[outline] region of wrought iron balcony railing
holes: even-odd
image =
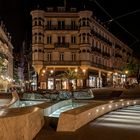
[[[54,43],[54,47],[57,48],[69,48],[69,43]]]
[[[75,26],[69,25],[61,26],[55,25],[47,26],[46,24],[45,29],[46,30],[78,30],[78,26],[76,24]]]
[[[45,65],[78,65],[79,66],[80,65],[80,61],[47,61],[46,60]]]

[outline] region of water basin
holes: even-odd
[[[12,108],[23,107],[35,105],[40,104],[45,102],[43,101],[20,101],[18,102],[17,102],[10,107]]]
[[[51,117],[59,117],[61,113],[69,110],[83,106],[87,104],[88,103],[78,103],[72,102],[72,103],[64,106],[58,109],[48,116]]]

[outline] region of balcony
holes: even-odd
[[[107,44],[111,46],[112,46],[112,42],[105,38],[105,37],[98,33],[93,30],[91,30],[91,34],[94,36],[95,36]]]
[[[69,48],[69,43],[54,43],[54,47],[57,48]]]
[[[115,55],[116,58],[122,58],[122,55],[121,55],[117,53]]]
[[[78,26],[76,24],[75,26],[69,25],[61,26],[55,25],[51,25],[53,26],[45,26],[45,30],[78,30]]]
[[[97,47],[93,46],[92,47],[91,49],[92,51],[93,52],[101,53],[101,49]]]
[[[95,67],[106,70],[113,70],[113,68],[106,66],[105,65],[92,62],[91,61],[91,66]]]
[[[110,54],[106,52],[102,52],[102,56],[109,58],[110,58]]]
[[[52,65],[58,65],[56,66],[61,65],[62,66],[63,65],[67,65],[76,66],[80,66],[80,62],[78,61],[47,61],[46,60],[45,65],[49,65],[47,66]]]

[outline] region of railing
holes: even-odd
[[[97,37],[109,45],[112,46],[112,42],[108,40],[104,37],[95,31],[93,30],[91,30],[91,34]]]
[[[69,43],[54,43],[55,48],[69,48]]]
[[[91,61],[91,65],[102,69],[109,70],[114,70],[112,69],[114,68],[110,67],[100,64],[92,62]]]
[[[47,61],[46,60],[45,65],[80,65],[80,61]]]
[[[49,26],[45,26],[45,30],[78,30],[78,26],[76,24],[75,26],[69,25],[60,26],[56,25],[53,25]]]

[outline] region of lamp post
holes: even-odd
[[[83,86],[85,89],[86,85],[86,69],[83,69],[82,71],[84,75],[83,78],[84,76],[83,81]]]
[[[76,69],[74,70],[76,74],[75,85],[75,89],[77,89],[77,82],[78,72],[77,74],[78,70],[79,69]]]
[[[53,89],[53,91],[56,87],[55,86],[55,79],[54,70],[50,70],[50,73],[53,80],[52,84],[53,84],[51,89]]]
[[[46,79],[47,71],[45,66],[43,66],[40,72],[41,72],[40,75],[40,88],[42,89],[46,89],[47,88],[46,84],[47,86],[46,82]]]
[[[127,82],[128,70],[125,71],[126,77],[126,82]]]

